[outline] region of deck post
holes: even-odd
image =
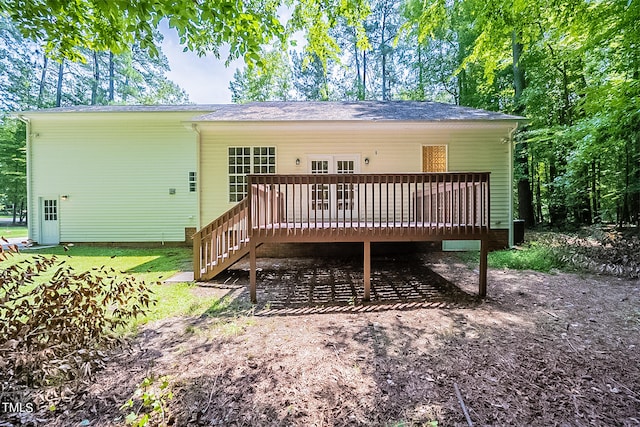
[[[256,290],[257,288],[256,284],[257,280],[257,273],[256,250],[257,246],[254,240],[251,238],[250,245],[250,297],[251,303],[256,304],[257,302],[257,294]]]
[[[370,301],[370,274],[371,268],[370,261],[371,255],[370,257],[370,252],[371,241],[364,241],[364,276],[363,274],[364,280],[364,301]]]
[[[192,237],[193,251],[193,261],[194,281],[199,281],[201,278],[201,260],[202,242],[200,232],[196,232]]]
[[[488,239],[484,237],[481,241],[480,255],[479,278],[479,290],[478,294],[480,298],[485,298],[487,293],[487,268],[488,246]]]

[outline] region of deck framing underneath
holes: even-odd
[[[382,242],[415,242],[422,241],[441,242],[445,240],[475,240],[480,241],[480,256],[478,297],[485,298],[487,289],[487,261],[489,242],[489,233],[478,228],[476,232],[463,231],[471,227],[458,227],[452,226],[439,228],[435,227],[378,227],[376,223],[370,226],[355,228],[346,227],[290,228],[281,226],[271,227],[263,227],[254,229],[249,243],[250,265],[250,298],[253,303],[257,303],[257,247],[264,243],[326,243],[337,242],[356,243],[361,242],[363,246],[363,272],[364,300],[370,301],[371,273],[371,243]]]

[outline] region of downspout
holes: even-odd
[[[513,164],[513,136],[518,127],[519,123],[517,121],[515,126],[509,130],[508,136],[508,141],[509,171],[508,175],[509,183],[511,190],[509,193],[509,238],[508,243],[510,248],[514,246],[513,202],[513,181],[514,177]]]
[[[27,201],[27,219],[28,239],[35,240],[32,232],[34,223],[33,218],[35,210],[32,201],[32,190],[33,186],[32,181],[32,144],[31,123],[30,119],[19,113],[17,117],[20,121],[24,122],[26,126],[26,169]]]
[[[201,132],[196,123],[192,123],[192,130],[196,132],[197,136],[196,141],[196,188],[197,208],[196,225],[197,229],[196,231],[200,230],[202,226],[201,221],[201,182],[202,178],[201,171]]]

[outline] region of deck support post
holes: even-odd
[[[194,281],[199,281],[201,278],[201,251],[202,241],[200,232],[196,232],[192,237],[193,241],[193,261]]]
[[[250,297],[251,303],[256,304],[257,302],[257,291],[256,293],[257,288],[256,284],[257,280],[257,273],[256,250],[257,246],[253,238],[250,242]]]
[[[364,241],[364,276],[363,274],[364,280],[364,301],[370,301],[370,277],[371,267],[370,263],[371,255],[370,251],[371,241]]]
[[[481,240],[480,255],[479,278],[479,290],[478,294],[480,298],[485,298],[487,293],[487,271],[488,245],[488,241],[485,237]]]

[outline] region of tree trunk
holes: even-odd
[[[530,227],[535,225],[534,211],[533,206],[533,196],[529,179],[528,162],[528,147],[525,141],[521,141],[516,144],[516,162],[519,167],[520,174],[518,180],[517,186],[518,192],[518,214],[519,218],[525,221],[525,226]]]
[[[624,223],[629,223],[631,219],[630,212],[630,178],[631,174],[630,165],[630,160],[629,143],[628,140],[625,144],[625,186],[623,192],[623,200],[621,220],[620,221],[621,225]]]
[[[591,225],[593,222],[593,213],[591,203],[589,184],[591,180],[590,173],[590,165],[585,164],[582,171],[585,177],[584,184],[579,186],[579,199],[576,207],[577,209],[577,219],[579,224],[584,224]]]
[[[23,199],[21,199],[20,206],[20,222],[21,224],[25,224],[26,223],[25,204],[25,200]]]
[[[520,140],[516,145],[516,154],[515,158],[516,164],[519,174],[517,187],[518,191],[518,215],[520,219],[524,220],[526,226],[530,227],[535,225],[534,211],[533,206],[533,196],[529,179],[529,152],[526,140]],[[524,111],[524,106],[521,101],[522,94],[525,88],[525,73],[519,62],[523,51],[523,45],[518,42],[515,30],[512,34],[513,76],[515,114],[522,114]]]
[[[364,98],[362,88],[362,75],[361,68],[359,51],[357,43],[357,35],[355,29],[352,28],[353,32],[353,48],[356,70],[356,75],[355,90],[356,90],[355,94],[356,100],[363,100]]]
[[[113,52],[109,52],[109,91],[108,98],[110,103],[114,103],[113,102],[115,98],[114,94],[115,80],[115,71],[114,56]]]
[[[515,31],[512,34],[512,50],[513,72],[514,96],[515,112],[519,114],[524,113],[524,106],[521,102],[521,97],[526,85],[524,68],[520,64],[520,59],[523,52],[524,46],[518,41],[518,37]]]
[[[456,95],[454,101],[456,105],[463,105],[463,91],[465,90],[465,86],[466,74],[464,69],[463,69],[458,73],[457,80],[458,90],[457,97]]]
[[[42,71],[39,85],[39,89],[37,101],[36,107],[41,108],[43,105],[44,90],[45,86],[47,70],[48,66],[48,58],[46,54],[44,54],[43,68]]]
[[[597,188],[598,174],[596,166],[596,162],[594,159],[591,163],[591,206],[592,218],[595,223],[600,222],[598,218],[599,214],[598,199]]]
[[[366,100],[366,91],[367,63],[366,58],[367,60],[367,55],[366,51],[363,51],[363,56],[362,77],[362,100]]]
[[[359,56],[357,45],[354,39],[354,52],[356,71],[356,99],[359,100],[363,100],[361,93],[362,83],[361,78],[361,74]]]
[[[425,98],[424,72],[424,65],[422,62],[422,51],[420,42],[418,40],[417,50],[418,58],[417,58],[419,70],[419,74],[418,78],[419,78],[418,84],[419,100],[424,100]]]
[[[386,6],[382,14],[382,20],[380,34],[380,46],[379,46],[381,57],[382,65],[381,63],[382,81],[382,99],[383,101],[387,100],[386,85],[387,85],[386,78],[387,78],[386,71],[386,53],[385,42],[386,20]]]
[[[98,55],[95,50],[93,53],[93,79],[91,89],[91,105],[97,105],[98,92],[99,82],[100,77],[99,70]]]
[[[383,49],[382,58],[382,99],[383,101],[387,100],[386,85],[386,53],[384,53],[384,46],[380,48]]]
[[[567,63],[563,61],[562,71],[563,93],[563,107],[561,117],[561,123],[571,126],[573,122],[573,117],[570,98],[569,81],[567,71]]]
[[[64,59],[62,59],[59,65],[58,74],[57,86],[56,95],[56,107],[60,107],[61,105],[62,92],[62,88],[64,72]]]
[[[640,234],[640,133],[636,133],[635,139],[636,139],[635,143],[636,147],[634,155],[635,161],[634,159],[635,174],[634,172],[635,177],[636,187],[632,194],[632,206],[634,206],[635,214],[635,221],[638,233]]]
[[[537,220],[540,224],[544,222],[544,217],[542,208],[541,185],[541,179],[540,174],[537,174],[536,187],[535,191],[536,195],[536,204]]]
[[[558,168],[555,159],[550,159],[549,166],[549,178],[548,182],[550,183],[549,188],[549,221],[552,226],[562,226],[565,224],[567,217],[567,209],[564,192],[564,188],[555,188],[555,178],[558,177]]]

